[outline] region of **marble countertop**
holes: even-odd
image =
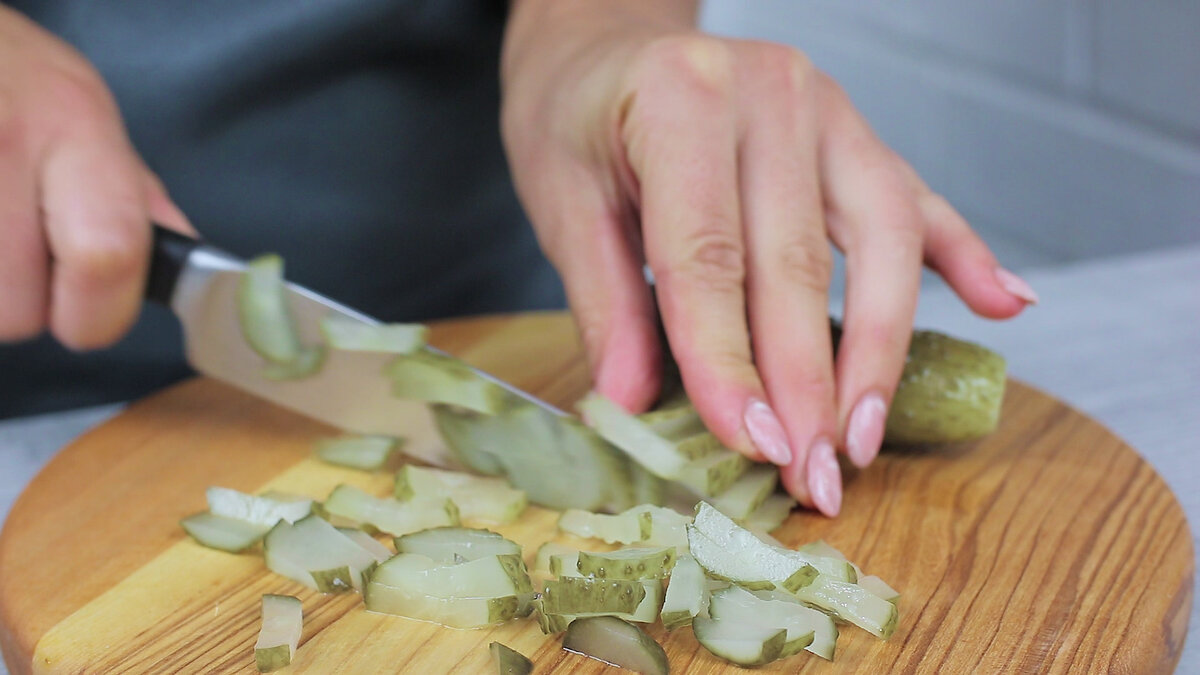
[[[1188,515],[1195,547],[1200,538],[1200,246],[1196,246],[1022,272],[1041,295],[1042,302],[1016,321],[993,323],[971,316],[945,288],[932,288],[923,293],[917,323],[984,343],[1007,355],[1011,375],[1057,396],[1107,425],[1141,452],[1171,486]],[[67,441],[119,411],[120,405],[0,422],[0,520],[5,516],[24,485]],[[1198,591],[1179,672],[1200,672],[1200,595]]]

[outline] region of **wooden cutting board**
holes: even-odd
[[[306,624],[292,672],[490,673],[487,644],[496,639],[532,657],[538,673],[599,673],[607,666],[561,650],[558,638],[544,636],[529,619],[486,630],[462,631],[363,611],[358,595],[323,596],[266,571],[258,554],[235,555],[205,549],[187,540],[177,519],[204,508],[204,488],[215,484],[251,491],[274,488],[322,497],[340,481],[387,493],[389,477],[323,466],[310,459],[310,442],[332,430],[212,381],[196,378],[140,402],[63,450],[35,479],[16,503],[0,537],[0,637],[6,663],[13,672],[251,672],[262,593],[290,593],[302,598]],[[1192,600],[1193,552],[1184,513],[1162,480],[1136,452],[1095,422],[1044,394],[1011,382],[999,431],[979,443],[885,452],[869,470],[848,475],[843,513],[836,521],[798,512],[776,534],[790,546],[822,537],[901,590],[899,629],[884,643],[851,626],[843,630],[834,664],[803,654],[765,668],[769,672],[949,673],[1038,672],[1171,672],[1179,657]],[[449,322],[435,327],[433,342],[558,404],[569,405],[587,388],[587,373],[570,320],[560,314],[543,314]],[[674,672],[736,672],[703,650],[686,627],[669,634],[656,625],[649,630],[666,648]],[[554,536],[554,512],[532,507],[520,523],[500,529],[529,550]],[[413,421],[416,442],[433,442],[425,419]]]

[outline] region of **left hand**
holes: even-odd
[[[653,272],[665,330],[691,399],[710,430],[731,448],[780,465],[783,484],[801,502],[834,516],[841,506],[841,478],[834,448],[840,446],[859,467],[870,463],[880,448],[886,411],[903,366],[912,324],[923,260],[939,272],[976,313],[995,318],[1016,315],[1028,302],[979,238],[945,200],[930,191],[907,164],[877,139],[841,89],[795,49],[774,44],[716,38],[694,30],[694,3],[674,1],[516,0],[504,52],[502,129],[517,188],[543,247],[562,277],[588,353],[597,390],[633,411],[645,410],[658,394],[661,361],[654,304],[641,270],[646,263]],[[843,337],[835,365],[827,317],[832,242],[846,254],[848,278]]]

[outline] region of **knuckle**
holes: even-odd
[[[805,54],[793,48],[776,44],[763,44],[755,50],[757,69],[771,79],[775,86],[780,88],[786,93],[799,94],[808,90],[813,86],[816,69]]]
[[[685,281],[711,290],[720,289],[741,288],[745,278],[745,253],[741,241],[732,234],[722,230],[697,233],[688,241],[682,255],[667,273],[679,277]]]
[[[140,238],[130,229],[111,227],[104,228],[93,226],[78,229],[56,246],[55,256],[66,269],[70,270],[72,277],[86,284],[108,285],[137,277],[145,263],[146,255]]]
[[[650,43],[643,54],[644,75],[653,79],[668,78],[695,90],[717,94],[724,94],[731,88],[733,79],[733,62],[729,47],[720,40],[698,34],[661,38]]]
[[[834,269],[833,257],[828,245],[801,240],[793,240],[780,246],[776,254],[778,267],[777,274],[782,280],[791,285],[824,293],[829,289]]]

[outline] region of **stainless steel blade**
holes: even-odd
[[[239,279],[246,263],[218,250],[202,246],[191,252],[176,284],[171,306],[183,325],[187,358],[196,370],[305,415],[354,433],[402,436],[410,432],[411,414],[400,414],[415,407],[424,408],[424,403],[393,397],[384,368],[394,355],[330,350],[322,368],[312,376],[296,380],[276,381],[262,376],[264,360],[250,348],[241,334],[235,302]],[[302,287],[288,283],[289,303],[300,334],[305,342],[313,345],[321,340],[319,325],[321,318],[336,313],[373,325],[380,322]],[[566,415],[562,410],[473,367],[472,371],[556,416]]]

